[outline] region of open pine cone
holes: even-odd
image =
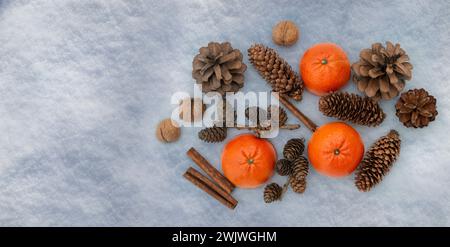
[[[438,113],[436,109],[436,99],[431,95],[429,95],[427,91],[423,89],[412,89],[402,94],[395,106],[396,108],[396,114],[401,122],[407,127],[421,128],[427,126],[429,122],[434,121],[436,116]]]
[[[363,49],[360,53],[360,60],[352,65],[352,70],[354,71],[353,80],[356,83],[359,90],[376,101],[380,99],[391,99],[395,97],[404,89],[405,81],[411,79],[413,66],[409,62],[409,58],[405,51],[401,48],[399,44],[394,45],[388,41],[385,48],[381,43],[376,43],[372,45],[371,49]]]
[[[215,91],[223,95],[227,92],[237,92],[244,84],[244,73],[247,67],[242,61],[243,57],[242,53],[238,50],[232,48],[229,42],[220,43],[214,42],[210,42],[207,47],[203,47],[199,49],[200,53],[195,56],[193,62],[193,68],[192,75],[198,84],[202,84],[202,91],[206,93],[208,92]]]

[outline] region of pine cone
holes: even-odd
[[[286,144],[283,149],[283,156],[288,160],[292,161],[299,157],[303,154],[304,148],[305,148],[304,143],[305,140],[302,138],[296,138],[289,140]]]
[[[254,44],[248,50],[249,59],[259,73],[271,86],[273,91],[288,95],[290,97],[298,101],[302,100],[303,82],[299,76],[286,61],[282,58],[272,49],[260,44]]]
[[[357,188],[361,191],[365,192],[369,191],[372,187],[379,183],[388,172],[397,158],[400,152],[400,147],[401,141],[398,132],[394,130],[391,130],[388,135],[382,137],[376,141],[366,153],[364,158],[362,162],[359,166],[355,178],[355,184]]]
[[[304,180],[308,174],[309,169],[309,165],[308,161],[305,157],[301,156],[299,156],[299,157],[292,161],[292,177],[296,180]]]
[[[281,107],[273,105],[269,105],[267,109],[268,115],[268,119],[269,119],[273,122],[278,123],[278,126],[284,126],[286,123],[288,119],[288,117],[286,111]],[[278,110],[278,119],[272,119],[272,114],[275,115]]]
[[[206,128],[202,129],[198,134],[199,139],[203,140],[202,141],[210,143],[219,142],[223,141],[226,138],[227,134],[227,128],[223,127],[219,127],[213,126],[215,127]]]
[[[343,121],[349,121],[358,124],[369,126],[376,126],[382,123],[385,117],[385,115],[381,107],[375,102],[368,97],[361,97],[355,94],[344,92],[335,92],[321,97],[319,101],[319,110],[325,115],[329,117],[335,117]]]
[[[264,190],[264,199],[265,203],[270,203],[277,200],[280,200],[283,192],[283,190],[281,186],[275,183],[271,183],[266,186]]]
[[[245,114],[246,118],[252,122],[252,123],[256,123],[257,126],[261,125],[260,124],[260,116],[262,116],[266,117],[267,120],[267,112],[263,109],[259,107],[255,106],[251,106],[253,107],[247,107],[245,110]]]
[[[208,92],[215,91],[223,95],[227,92],[237,92],[244,84],[244,73],[247,67],[242,61],[243,57],[242,53],[238,50],[232,48],[229,42],[220,43],[214,42],[210,42],[207,47],[203,47],[199,49],[200,53],[195,56],[193,62],[193,68],[192,75],[198,84],[202,84],[202,91],[206,93]]]
[[[380,43],[373,44],[371,49],[363,49],[360,53],[360,60],[352,65],[352,69],[354,72],[353,81],[356,83],[359,90],[376,101],[382,98],[385,99],[391,99],[395,97],[404,89],[405,81],[411,79],[413,66],[409,62],[409,58],[405,51],[401,48],[399,44],[394,45],[390,42],[386,42],[386,48]]]
[[[290,181],[290,185],[293,191],[297,193],[304,193],[306,189],[306,181],[305,179],[301,179],[299,180],[291,178]]]
[[[438,113],[436,109],[436,99],[431,95],[429,95],[427,91],[423,89],[412,89],[402,94],[395,106],[396,108],[396,114],[401,122],[407,127],[422,128],[428,126],[429,122],[434,121]]]
[[[293,169],[292,164],[289,160],[285,159],[281,159],[277,161],[276,166],[277,173],[282,176],[288,176],[292,174]]]
[[[287,123],[288,117],[286,111],[282,108],[277,106],[271,105],[267,106],[267,111],[259,107],[254,106],[245,108],[245,114],[246,118],[253,122],[253,123],[256,122],[258,127],[262,130],[266,130],[270,129],[270,125],[274,125],[276,123],[277,123],[279,127],[283,126]],[[261,118],[263,118],[267,120],[270,120],[270,124],[269,126],[265,127],[262,127],[260,121],[260,116],[265,116]],[[276,111],[278,111],[278,119],[272,119],[272,112],[275,116]]]
[[[214,121],[214,124],[219,127],[234,126],[236,122],[237,118],[237,113],[235,110],[233,105],[228,102],[229,101],[224,100],[222,104],[222,105],[217,104],[216,113],[217,111],[216,121]],[[222,107],[222,109],[219,108]]]

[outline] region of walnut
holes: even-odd
[[[203,114],[206,109],[206,107],[201,98],[186,98],[181,101],[180,106],[180,112],[179,117],[185,122],[197,122],[202,120],[202,116]]]
[[[299,30],[296,25],[291,21],[287,20],[279,22],[273,29],[272,32],[272,38],[275,44],[280,45],[286,46],[290,46],[296,43],[299,37]]]
[[[156,131],[156,135],[158,139],[162,142],[164,142],[168,143],[173,142],[179,139],[180,135],[180,128],[174,123],[171,122],[173,121],[169,118],[163,120],[159,123]]]

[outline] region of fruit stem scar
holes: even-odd
[[[336,148],[334,151],[334,155],[339,155],[340,154],[340,150]]]
[[[328,63],[327,59],[325,58],[324,57],[321,61],[321,64],[324,65]]]
[[[254,160],[251,158],[247,160],[247,163],[250,165],[254,163]]]

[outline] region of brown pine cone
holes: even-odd
[[[255,106],[251,106],[253,107],[247,107],[245,110],[245,114],[246,118],[252,122],[252,123],[256,123],[257,126],[261,125],[260,124],[260,118],[263,118],[268,119],[267,116],[267,112],[263,109],[259,107]]]
[[[356,83],[359,90],[376,101],[380,99],[391,99],[395,97],[404,89],[406,81],[411,79],[413,66],[409,62],[409,58],[405,51],[401,48],[399,44],[394,45],[390,42],[386,42],[386,48],[380,43],[374,43],[370,49],[363,49],[360,53],[360,60],[352,65],[352,69],[354,72],[353,81]]]
[[[303,83],[299,76],[286,61],[277,54],[276,51],[261,44],[253,44],[248,50],[248,55],[250,61],[259,73],[271,86],[273,91],[276,92],[287,95],[295,100],[299,101],[302,99]]]
[[[331,117],[335,117],[343,121],[349,121],[358,124],[369,126],[376,126],[382,123],[385,117],[385,114],[379,104],[375,102],[368,97],[362,97],[355,94],[344,92],[335,92],[321,97],[319,101],[319,110],[325,115]]]
[[[227,134],[227,128],[225,127],[219,127],[213,126],[215,127],[206,128],[202,129],[198,134],[199,139],[201,139],[201,140],[209,143],[220,142],[224,140],[226,138]]]
[[[266,186],[264,190],[264,199],[265,203],[269,203],[273,202],[277,200],[280,200],[283,192],[283,190],[281,186],[275,183],[271,183]]]
[[[276,170],[279,175],[284,176],[288,176],[292,174],[292,164],[289,160],[285,159],[281,159],[277,161],[276,166]]]
[[[309,171],[309,165],[308,161],[305,157],[301,156],[299,156],[299,157],[292,161],[292,177],[297,180],[302,180],[306,179],[307,176]]]
[[[398,132],[394,130],[391,130],[388,135],[382,137],[377,140],[366,153],[364,158],[362,162],[359,166],[356,172],[355,180],[355,184],[358,189],[363,192],[369,191],[372,187],[381,182],[383,178],[389,171],[393,165],[399,155],[400,151],[400,147],[401,141]]]
[[[305,147],[304,145],[304,141],[306,141],[302,138],[295,138],[290,140],[286,143],[286,144],[283,149],[283,156],[288,160],[292,161],[302,155]]]
[[[296,180],[298,179],[291,178],[290,181],[290,185],[293,191],[297,193],[304,193],[306,189],[306,180],[304,179]]]
[[[242,61],[243,57],[242,53],[237,49],[233,49],[229,42],[220,43],[214,42],[210,42],[207,47],[201,47],[198,54],[194,57],[192,75],[197,84],[202,84],[202,91],[206,93],[208,92],[215,91],[223,95],[227,92],[237,92],[244,84],[244,73],[247,67]]]
[[[396,109],[396,114],[401,122],[407,127],[422,128],[428,126],[429,122],[434,121],[438,113],[436,109],[436,99],[431,95],[429,95],[427,91],[423,89],[412,89],[402,94],[395,105]]]
[[[245,114],[246,118],[250,120],[252,123],[256,123],[258,127],[259,130],[269,130],[273,125],[278,124],[278,127],[284,126],[286,123],[288,119],[287,113],[286,112],[283,108],[272,105],[267,106],[267,111],[259,107],[254,106],[245,108]],[[272,114],[274,115],[273,117],[275,118],[276,112],[277,110],[278,112],[278,117],[277,119],[272,119]],[[260,120],[266,121],[271,121],[269,122],[265,122],[268,124],[264,125],[263,126]]]
[[[288,117],[286,111],[281,107],[273,105],[269,105],[267,109],[268,117],[271,121],[272,122],[278,123],[278,127],[283,126],[287,123]],[[277,111],[278,113],[278,119],[272,119],[272,115],[276,115]]]

